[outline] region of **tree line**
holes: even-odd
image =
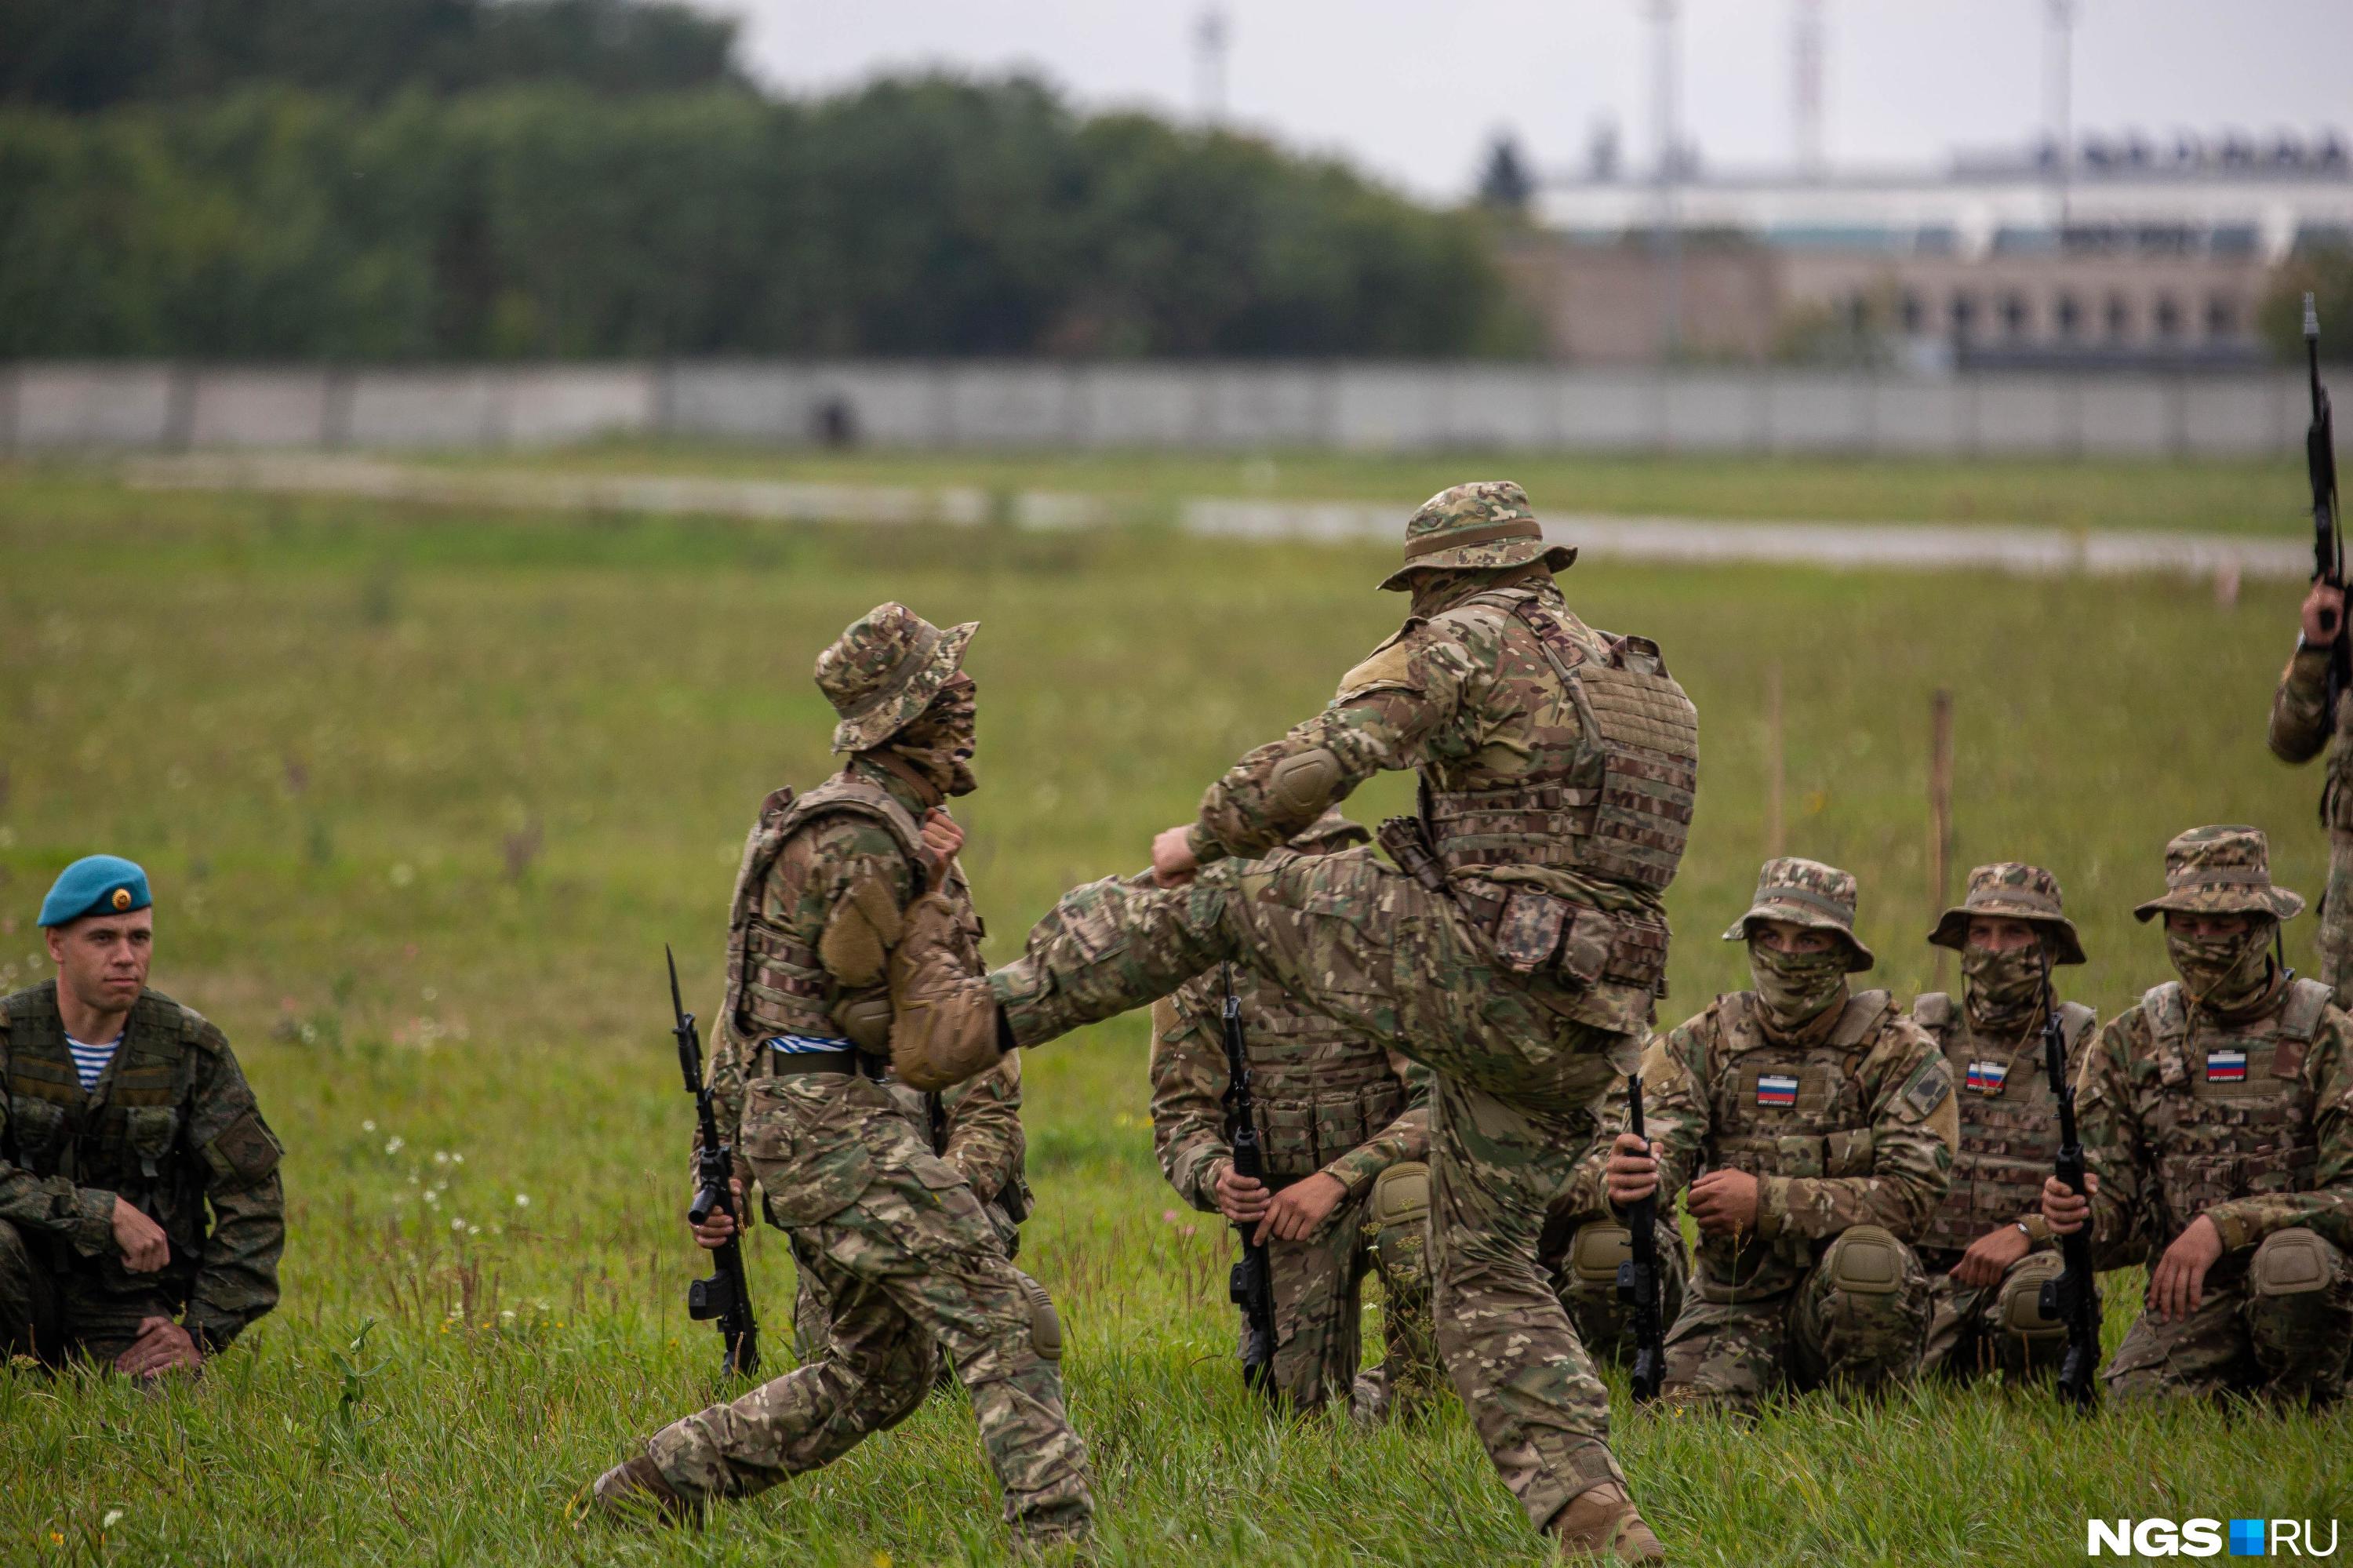
[[[1535,337],[1504,291],[1477,214],[1429,210],[1334,162],[1297,156],[1241,134],[1181,128],[1143,114],[1083,115],[1036,80],[913,77],[804,102],[763,97],[730,64],[732,27],[674,7],[596,0],[0,0],[0,356],[169,356],[332,361],[682,355],[1440,356],[1526,353]]]

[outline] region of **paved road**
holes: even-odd
[[[979,487],[892,487],[659,475],[592,475],[520,470],[448,469],[348,458],[209,455],[134,461],[126,470],[134,485],[344,495],[437,504],[720,515],[762,520],[978,524],[998,518],[1030,528],[1092,527],[1136,520],[1139,508],[1108,497],[1032,491],[999,499]],[[1556,514],[1546,524],[1547,535],[1595,557],[1649,563],[1807,565],[1841,569],[1978,570],[2025,575],[2147,574],[2299,580],[2310,573],[2309,546],[2284,524],[2278,536],[2061,529],[2004,524],[1832,524]],[[1187,532],[1208,536],[1389,543],[1414,503],[1314,503],[1198,497],[1178,503],[1176,522]]]

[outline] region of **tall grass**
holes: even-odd
[[[0,983],[42,974],[32,911],[59,864],[100,848],[144,860],[159,894],[157,983],[227,1028],[290,1152],[286,1304],[196,1383],[146,1396],[111,1379],[0,1373],[0,1562],[922,1562],[1002,1557],[997,1500],[959,1395],[685,1540],[572,1530],[565,1499],[638,1436],[711,1397],[716,1336],[684,1319],[683,1100],[669,1054],[659,946],[674,941],[700,1010],[716,1003],[724,898],[745,817],[767,788],[820,778],[830,716],[807,679],[813,654],[845,621],[888,596],[938,620],[979,618],[983,791],[968,801],[969,863],[999,959],[1063,886],[1128,868],[1233,755],[1314,709],[1401,609],[1373,590],[1386,551],[1196,545],[1160,534],[882,533],[617,518],[571,520],[128,492],[76,471],[16,469],[0,484]],[[2066,987],[2109,1014],[2162,975],[2161,943],[2127,913],[2158,883],[2164,838],[2200,821],[2250,821],[2271,831],[2281,879],[2316,895],[2325,861],[2312,772],[2283,769],[2262,748],[2263,708],[2293,634],[2293,590],[2263,587],[2232,607],[2185,585],[1578,568],[1567,591],[1595,623],[1655,635],[1701,707],[1704,767],[1693,853],[1673,891],[1672,1016],[1739,980],[1737,952],[1714,939],[1745,899],[1762,848],[1763,672],[1784,671],[1790,848],[1853,868],[1882,980],[1909,993],[1931,975],[1925,799],[1928,693],[1957,693],[1959,861],[2027,857],[2056,867],[2094,959]],[[1150,1160],[1142,1019],[1128,1016],[1029,1056],[1031,1169],[1041,1200],[1022,1255],[1063,1308],[1071,1404],[1094,1453],[1108,1563],[1541,1562],[1543,1555],[1454,1408],[1419,1426],[1363,1435],[1334,1421],[1271,1426],[1238,1388],[1217,1228],[1171,1198]],[[1619,1448],[1651,1518],[1683,1561],[1714,1563],[2079,1561],[2084,1516],[2353,1514],[2348,1420],[2189,1410],[2073,1421],[2036,1393],[1935,1387],[1859,1406],[1804,1398],[1752,1430],[1618,1412]],[[782,1365],[790,1264],[773,1233],[754,1241],[754,1280]],[[2110,1343],[2130,1318],[2136,1279],[2109,1279]],[[1391,779],[1350,805],[1367,821],[1407,799]],[[2290,960],[2308,963],[2310,920],[2291,927]]]

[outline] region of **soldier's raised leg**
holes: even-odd
[[[1933,1307],[1926,1275],[1912,1249],[1882,1226],[1857,1225],[1841,1232],[1800,1287],[1792,1306],[1789,1347],[1794,1380],[1800,1387],[1823,1386],[1852,1393],[1882,1391],[1911,1374],[1918,1361]]]
[[[2341,1398],[2346,1392],[2353,1347],[2353,1267],[2343,1252],[2309,1228],[2296,1227],[2274,1233],[2258,1246],[2250,1265],[2250,1290],[2246,1311],[2247,1332],[2266,1394],[2282,1404],[2325,1404]]]

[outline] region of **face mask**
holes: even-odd
[[[1845,993],[1849,955],[1841,944],[1821,953],[1788,954],[1754,940],[1748,945],[1752,976],[1773,1024],[1784,1029],[1795,1029],[1818,1016]]]
[[[887,747],[947,796],[965,796],[977,788],[970,763],[976,747],[976,688],[968,683],[943,691],[916,720],[890,738]]]
[[[2021,948],[2000,951],[1975,946],[1963,947],[1960,964],[1967,1008],[1973,1022],[1989,1026],[2021,1022],[2036,1012],[2041,1001],[2043,974],[2042,949],[2038,942]]]
[[[2270,922],[2256,921],[2244,932],[2231,936],[2199,938],[2179,934],[2168,926],[2166,936],[2168,958],[2194,1001],[2212,1009],[2226,1012],[2252,1001],[2263,990],[2271,977],[2263,959],[2274,935]]]

